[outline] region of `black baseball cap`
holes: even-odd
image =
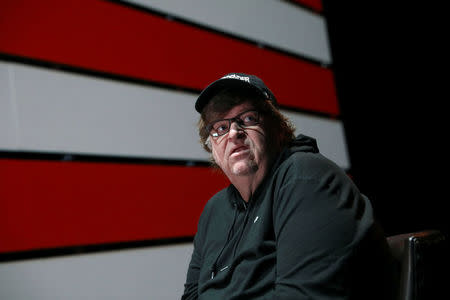
[[[268,87],[264,83],[261,79],[254,75],[247,74],[243,73],[230,73],[213,82],[204,89],[199,96],[195,104],[195,108],[197,112],[201,113],[203,109],[208,103],[212,97],[213,97],[219,92],[225,89],[233,87],[242,88],[249,88],[253,89],[261,95],[264,100],[269,99],[277,108],[278,105],[275,97]]]

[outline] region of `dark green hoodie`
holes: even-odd
[[[319,153],[315,140],[301,134],[289,148],[282,152],[247,204],[233,185],[219,192],[207,202],[200,218],[194,242],[194,249],[188,271],[183,299],[348,299],[389,299],[384,293],[388,288],[389,262],[386,240],[375,223],[370,202],[357,188],[342,169]]]

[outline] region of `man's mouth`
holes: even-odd
[[[249,149],[248,146],[241,146],[237,147],[234,149],[232,151],[230,155],[236,154]]]

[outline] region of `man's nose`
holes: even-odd
[[[244,136],[244,131],[242,127],[240,127],[236,121],[232,121],[231,123],[229,132],[228,137],[231,139],[236,138],[240,138]]]

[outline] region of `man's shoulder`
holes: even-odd
[[[324,174],[328,174],[331,172],[336,173],[340,173],[344,171],[332,161],[324,156],[318,152],[303,152],[299,151],[293,153],[282,162],[279,166],[277,170],[279,174],[283,175],[284,178],[289,179],[297,178],[298,179],[320,179]]]
[[[230,211],[232,207],[232,200],[233,200],[230,196],[232,195],[231,186],[230,186],[223,189],[218,192],[207,201],[200,216],[199,223],[199,227],[203,227],[206,230],[205,226],[214,220],[221,219],[223,218],[223,215]]]
[[[231,185],[227,187],[226,187],[219,191],[210,198],[205,205],[203,212],[209,212],[224,208],[225,205],[229,206],[229,204],[232,199],[231,200],[232,192],[233,194],[232,189]]]

